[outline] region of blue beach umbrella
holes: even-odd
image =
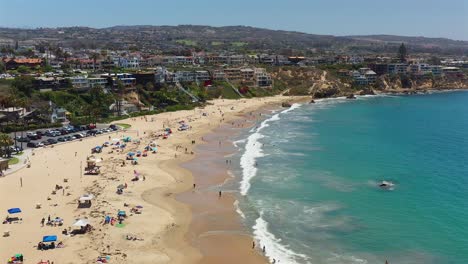
[[[124,211],[118,211],[118,216],[126,216],[126,212]]]
[[[9,214],[13,214],[20,213],[22,212],[20,208],[12,208],[7,210]]]
[[[134,152],[130,152],[129,151],[128,156],[134,156],[136,154]]]

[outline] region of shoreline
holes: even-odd
[[[242,259],[246,263],[271,263],[262,252],[261,246],[255,238],[249,227],[245,226],[239,213],[237,205],[238,201],[237,192],[222,193],[220,198],[218,191],[223,189],[225,184],[234,180],[230,172],[231,164],[227,162],[230,156],[236,153],[237,149],[234,145],[232,139],[249,130],[254,126],[270,117],[264,114],[272,110],[287,109],[277,104],[262,106],[240,116],[230,124],[226,122],[204,135],[204,142],[196,147],[197,153],[194,158],[188,161],[179,163],[181,167],[188,170],[197,184],[195,189],[191,188],[185,192],[179,193],[176,199],[190,206],[193,218],[187,233],[186,238],[192,245],[202,252],[203,256],[199,263],[238,263],[238,259]],[[298,97],[289,102],[306,102],[310,97]],[[257,242],[254,249],[252,246],[253,241]],[[230,241],[221,243],[219,241]]]

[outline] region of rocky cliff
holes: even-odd
[[[430,90],[457,89],[468,89],[468,78],[449,78],[441,77],[437,78],[431,77],[427,77],[423,78],[406,75],[384,75],[379,77],[375,84],[367,86],[357,86],[353,84],[351,77],[339,76],[335,72],[311,68],[300,68],[286,67],[275,70],[272,74],[275,81],[288,88],[284,94],[289,95],[310,95],[315,98],[346,96],[353,94],[372,94],[382,92],[399,92],[406,93]]]

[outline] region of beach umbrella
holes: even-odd
[[[8,209],[7,211],[9,214],[13,214],[20,213],[22,212],[20,208],[10,208],[12,209]]]
[[[118,212],[118,216],[126,216],[126,212],[121,210],[119,211]]]
[[[130,156],[134,156],[136,154],[134,152],[130,152],[126,155]]]
[[[144,207],[140,205],[139,205],[138,205],[135,207],[140,209]]]
[[[94,195],[90,194],[84,194],[86,195],[82,195],[79,199],[81,201],[89,201],[93,199],[94,197]]]
[[[125,187],[125,185],[121,184],[116,187],[119,189],[124,189]]]
[[[55,235],[51,235],[49,236],[44,236],[43,239],[42,243],[43,242],[53,242],[57,241],[57,236]]]

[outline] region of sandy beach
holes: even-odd
[[[1,232],[9,232],[10,236],[0,238],[0,260],[4,261],[18,253],[24,254],[25,263],[38,263],[41,259],[56,263],[96,263],[97,257],[107,257],[109,263],[220,263],[233,263],[243,259],[243,263],[263,263],[267,261],[256,250],[251,250],[252,238],[243,229],[233,205],[235,200],[233,196],[224,193],[220,199],[215,191],[199,191],[222,183],[226,178],[226,166],[210,166],[209,171],[218,175],[207,178],[195,177],[196,188],[192,191],[194,182],[191,172],[179,165],[195,158],[201,148],[206,148],[202,152],[207,153],[217,147],[214,159],[225,160],[222,155],[230,152],[228,139],[231,131],[221,129],[210,134],[213,130],[244,118],[245,114],[269,105],[277,107],[280,103],[292,99],[282,96],[277,97],[234,100],[215,100],[202,109],[172,112],[120,121],[131,125],[131,129],[36,150],[29,158],[31,166],[0,178],[0,211],[6,216],[8,208],[20,207],[22,212],[14,216],[23,219],[15,223],[3,224]],[[122,151],[117,152],[114,146],[104,147],[102,153],[94,154],[101,171],[100,175],[83,175],[92,148],[127,136],[133,138]],[[149,152],[147,157],[138,157],[138,165],[131,165],[126,158],[128,152],[141,151],[152,142],[157,146],[157,154]],[[37,249],[37,245],[45,235],[57,235],[57,242],[63,242],[64,247],[42,251]],[[78,227],[71,226],[79,219],[87,219],[93,228],[89,233],[71,236],[69,232]],[[78,208],[78,198],[84,194],[94,194],[91,208]],[[123,209],[127,216],[121,224],[103,224],[106,216],[117,218],[117,213]],[[59,217],[63,219],[63,226],[42,226],[41,219],[46,219]],[[166,128],[171,128],[173,132],[166,140],[158,136]],[[191,128],[185,131],[177,131],[181,121],[185,121]],[[206,233],[216,229],[233,231],[211,236]],[[200,222],[196,217],[202,212],[212,212],[211,218],[205,217]],[[122,194],[116,194],[119,184],[122,190]],[[183,203],[184,199],[191,199],[191,204]],[[138,208],[141,212],[132,212],[132,208]],[[67,235],[61,233],[64,229],[68,230]],[[132,181],[137,175],[138,181]]]

